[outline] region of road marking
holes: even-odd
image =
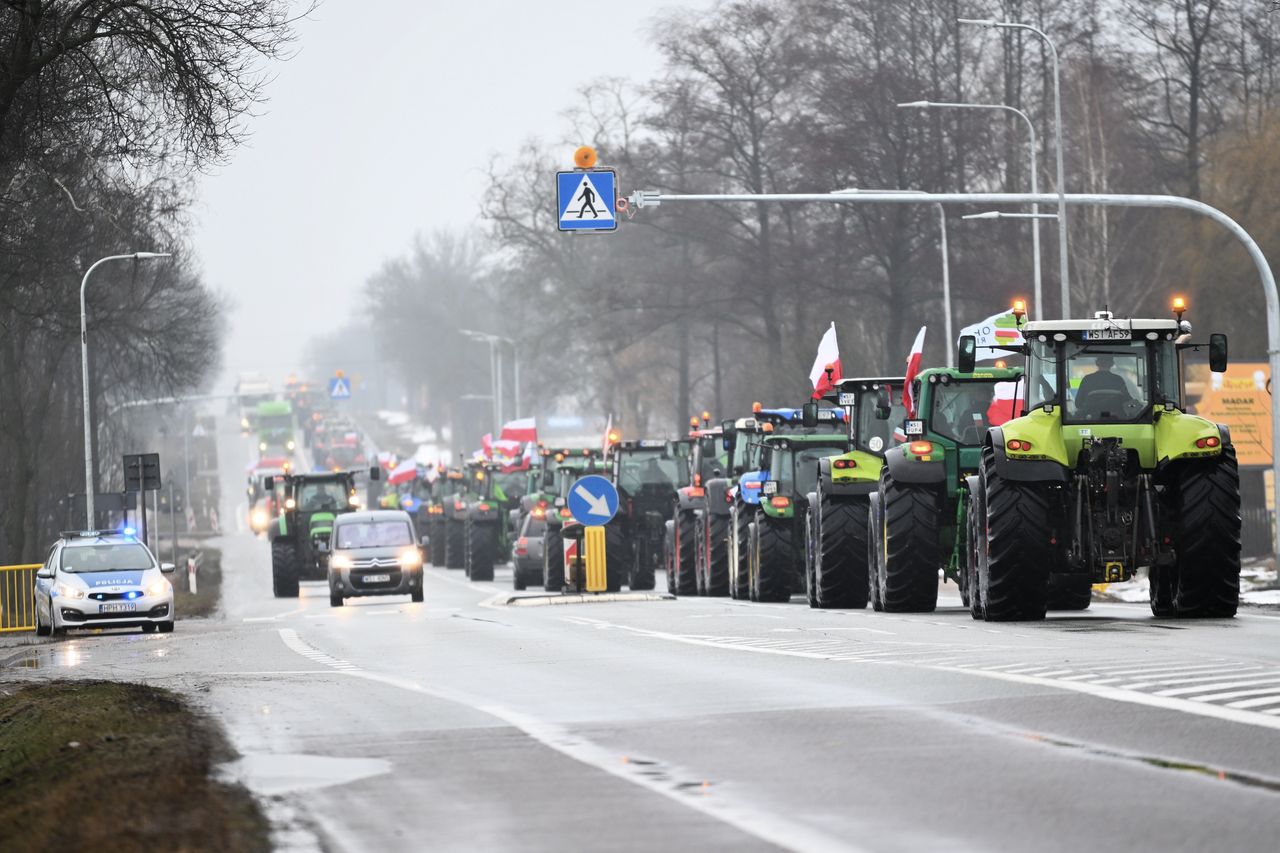
[[[293,629],[281,628],[278,633],[287,647],[310,660],[323,663],[339,673],[469,707],[499,719],[547,747],[583,764],[650,791],[783,849],[801,851],[858,853],[862,848],[782,816],[772,814],[749,802],[736,802],[726,792],[710,787],[678,788],[671,777],[699,778],[698,774],[672,769],[661,780],[648,774],[652,765],[635,762],[562,727],[461,692],[442,688],[430,688],[402,678],[369,671],[320,651],[301,640]]]

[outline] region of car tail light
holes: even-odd
[[[786,496],[776,496],[770,499],[770,502],[773,507],[777,509],[785,509],[791,505],[791,499]]]

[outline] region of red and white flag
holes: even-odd
[[[820,341],[814,363],[810,373],[811,383],[814,389],[812,399],[819,399],[834,388],[836,383],[843,379],[835,324],[832,322]],[[829,366],[832,369],[829,376],[827,371]]]
[[[537,442],[536,419],[531,417],[513,420],[503,425],[500,436],[502,440],[521,442]]]
[[[916,408],[916,402],[912,390],[912,383],[920,370],[927,326],[922,326],[917,335],[907,359],[904,388],[904,401],[906,406],[908,418],[913,418],[917,417]]]
[[[410,482],[416,478],[417,472],[417,465],[415,460],[411,458],[402,462],[390,471],[388,477],[388,484],[395,485]]]

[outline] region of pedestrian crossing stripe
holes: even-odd
[[[611,170],[561,172],[557,174],[558,226],[560,230],[613,230],[617,228],[616,205],[616,173]]]

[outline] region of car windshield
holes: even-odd
[[[882,453],[895,442],[893,431],[907,418],[901,388],[890,388],[889,392],[891,399],[891,404],[888,418],[883,420],[877,417],[877,403],[880,391],[870,389],[863,390],[859,395],[856,415],[857,419],[857,447],[861,450],[874,453]]]
[[[384,521],[343,523],[339,525],[335,532],[337,542],[336,547],[340,549],[355,549],[405,546],[413,543],[409,522],[401,520]]]
[[[305,483],[300,487],[297,502],[299,508],[304,511],[336,510],[347,505],[348,494],[344,484],[340,482],[321,482],[319,483]]]
[[[989,427],[1002,425],[1014,416],[1014,396],[1016,383],[987,380],[954,380],[947,383],[938,383],[933,388],[932,409],[929,414],[932,431],[961,445],[974,446],[981,444]]]
[[[662,449],[648,452],[628,452],[621,455],[618,487],[624,491],[635,492],[645,487],[658,486],[674,490],[679,479],[681,465],[678,460],[665,456]]]
[[[83,573],[113,571],[135,571],[153,568],[153,561],[147,549],[139,543],[99,543],[68,546],[62,550],[60,571],[71,573]]]

